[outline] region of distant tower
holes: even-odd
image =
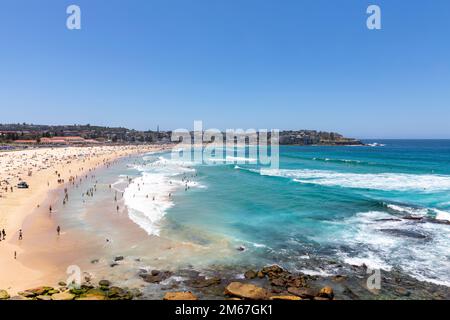
[[[157,133],[159,133],[159,125],[157,125]]]

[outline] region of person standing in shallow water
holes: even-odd
[[[23,238],[22,229],[20,229],[19,232],[19,240],[22,240]]]
[[[60,233],[61,229],[59,225],[57,227],[57,235],[60,236]]]

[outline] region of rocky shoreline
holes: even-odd
[[[45,286],[34,288],[19,292],[17,296],[10,297],[6,290],[0,290],[0,300],[40,300],[44,301],[49,300],[67,301],[72,300],[131,300],[139,297],[143,294],[137,289],[128,289],[115,286],[111,286],[109,280],[101,280],[96,287],[89,283],[85,283],[78,287],[68,287],[65,282],[60,282],[57,288]]]
[[[292,273],[276,265],[263,267],[259,270],[248,270],[243,273],[232,268],[214,269],[209,271],[181,270],[176,273],[162,271],[141,272],[140,275],[146,282],[154,284],[162,284],[158,289],[164,293],[176,291],[191,292],[200,299],[254,299],[273,300],[277,299],[290,300],[386,300],[404,299],[421,300],[450,299],[450,288],[432,283],[420,281],[397,270],[387,271],[381,271],[380,289],[368,289],[367,280],[371,274],[365,266],[354,266],[346,265],[342,273],[331,276],[316,276],[299,273]],[[169,279],[185,279],[171,281]]]
[[[60,282],[57,287],[44,286],[23,291],[12,297],[4,290],[0,290],[0,300],[153,300],[256,300],[394,300],[398,299],[427,300],[450,300],[450,288],[443,286],[417,280],[397,270],[381,272],[380,289],[368,289],[367,280],[369,276],[367,267],[346,265],[341,274],[330,276],[314,276],[301,273],[292,273],[277,265],[273,265],[257,269],[238,270],[234,268],[216,267],[210,270],[197,271],[192,269],[184,269],[175,271],[161,270],[150,270],[140,269],[136,275],[142,279],[143,284],[139,289],[114,286],[107,280],[101,280],[95,286],[89,278],[78,288],[69,288],[65,282]]]

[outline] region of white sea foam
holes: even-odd
[[[253,243],[253,246],[257,248],[265,248],[268,247],[264,244],[257,243]]]
[[[427,215],[429,210],[430,209],[424,208],[414,208],[406,206],[402,206],[394,204],[388,204],[387,207],[388,208],[395,211],[402,213],[405,213],[413,216],[422,217]]]
[[[423,217],[427,216],[433,218],[437,220],[443,220],[450,221],[450,212],[434,208],[414,208],[407,206],[403,206],[392,204],[388,204],[387,207],[392,210],[402,213],[404,213],[417,217]]]
[[[450,212],[447,212],[442,210],[434,209],[436,213],[436,219],[438,220],[442,220],[449,221],[450,223]]]
[[[448,249],[450,245],[450,239],[448,235],[448,226],[446,225],[429,222],[418,223],[414,221],[406,220],[396,221],[394,216],[384,212],[372,211],[357,214],[357,215],[339,223],[352,226],[353,231],[345,230],[335,239],[328,240],[339,245],[344,243],[354,249],[350,254],[347,249],[340,253],[341,258],[349,264],[360,265],[364,264],[371,268],[389,270],[394,266],[402,268],[408,274],[420,280],[450,286],[450,278],[448,274],[450,267],[450,258]],[[427,238],[416,237],[413,235],[421,235]]]
[[[120,176],[118,180],[111,185],[112,189],[113,189],[119,192],[124,192],[124,190],[118,187],[127,183],[127,182],[124,176]]]
[[[138,170],[142,172],[141,176],[134,179],[125,190],[123,198],[129,212],[130,219],[140,226],[150,235],[159,235],[161,222],[167,210],[174,205],[172,199],[169,195],[186,186],[193,187],[199,186],[197,182],[191,181],[182,181],[181,176],[186,175],[192,175],[196,172],[191,163],[176,161],[159,157],[157,160],[146,165],[141,165],[134,167]]]
[[[312,276],[317,276],[328,277],[332,276],[332,274],[327,272],[323,270],[319,270],[305,269],[301,269],[300,272],[304,274],[306,274]]]
[[[313,170],[305,169],[299,170],[277,169],[261,169],[259,174],[269,176],[274,176],[290,178],[299,183],[315,184],[329,186],[338,186],[352,188],[372,189],[394,191],[394,190],[405,191],[410,190],[422,192],[443,191],[450,190],[450,176],[442,175],[417,174],[389,173],[369,174],[347,173],[323,170]]]

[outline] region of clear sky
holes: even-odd
[[[92,0],[0,0],[0,122],[23,122],[45,124],[61,124],[86,123],[154,130],[158,124],[163,129],[192,128],[194,120],[203,120],[206,128],[241,128],[314,129],[340,132],[348,136],[362,138],[450,138],[450,0],[381,1],[376,0]],[[66,27],[66,7],[71,4],[80,5],[82,13],[82,30],[69,31]],[[372,31],[366,28],[366,10],[369,4],[378,4],[382,11],[382,30]]]

